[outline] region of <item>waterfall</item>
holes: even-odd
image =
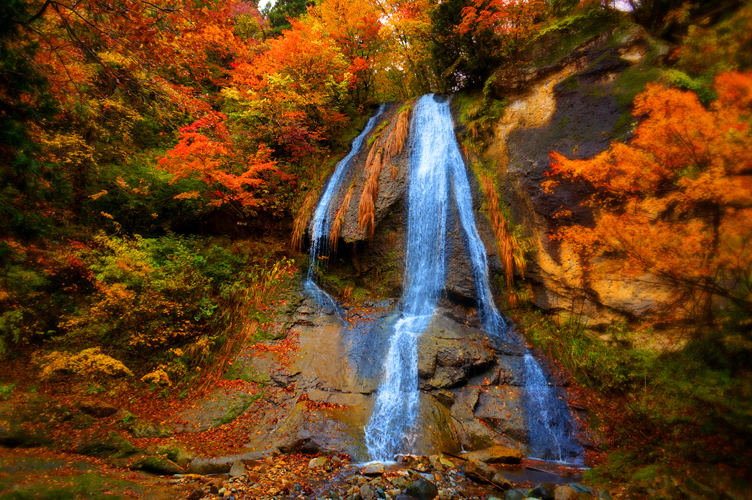
[[[317,258],[322,254],[329,254],[329,234],[332,224],[331,215],[333,211],[331,204],[336,195],[340,190],[342,182],[346,179],[354,158],[360,151],[364,139],[373,128],[378,117],[383,113],[385,106],[382,102],[374,115],[370,117],[361,133],[354,139],[349,153],[336,164],[334,172],[326,184],[324,190],[315,210],[310,223],[311,244],[309,252],[309,267],[304,288],[320,308],[324,308],[332,312],[342,319],[342,313],[335,300],[315,283],[314,278]]]
[[[535,458],[551,459],[561,462],[578,458],[582,451],[580,447],[572,438],[573,430],[566,406],[558,397],[557,393],[547,380],[540,366],[533,356],[529,353],[524,355],[525,375],[526,379],[525,388],[526,401],[528,409],[528,425],[531,451]]]
[[[373,128],[377,119],[383,112],[385,105],[381,103],[376,112],[367,122],[363,130],[353,141],[350,152],[336,164],[334,172],[327,183],[310,222],[311,245],[310,250],[310,262],[308,276],[310,281],[319,253],[327,254],[329,250],[328,245],[328,236],[332,224],[331,215],[333,211],[331,204],[335,196],[339,192],[342,182],[347,176],[354,158],[360,151],[364,139]]]
[[[389,341],[382,382],[378,391],[372,416],[364,432],[369,456],[372,460],[391,461],[396,454],[410,453],[419,406],[417,358],[417,338],[427,327],[444,286],[445,249],[448,191],[447,177],[451,153],[451,145],[455,143],[450,117],[443,111],[443,105],[435,101],[432,95],[422,97],[414,108],[411,126],[410,178],[408,189],[408,214],[406,264],[403,295],[401,305],[402,312],[394,327],[394,332]]]
[[[476,228],[470,187],[464,164],[455,136],[448,100],[440,102],[431,94],[419,99],[414,111],[411,126],[411,144],[406,263],[401,313],[389,342],[381,383],[371,418],[365,429],[365,439],[370,460],[391,461],[396,454],[410,453],[415,434],[419,403],[417,364],[417,339],[428,325],[444,286],[445,270],[445,249],[449,187],[451,183],[471,262],[480,316],[485,330],[494,337],[522,348],[522,342],[516,334],[512,334],[495,306],[490,286],[487,253]],[[560,460],[581,455],[581,448],[571,439],[572,428],[567,409],[558,397],[554,387],[547,382],[539,365],[533,356],[526,352],[524,356],[529,433],[531,450],[538,458]]]

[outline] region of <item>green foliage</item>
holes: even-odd
[[[544,350],[560,362],[584,385],[592,389],[603,392],[623,392],[643,383],[648,365],[653,360],[651,354],[625,348],[620,340],[624,332],[624,325],[614,325],[609,329],[615,344],[608,345],[585,329],[580,316],[572,315],[562,324],[558,324],[536,312],[525,317],[525,328],[529,341],[534,345]]]
[[[633,332],[623,323],[611,325],[606,331],[611,340],[607,343],[584,329],[578,315],[572,315],[565,322],[558,324],[537,313],[526,315],[523,320],[528,340],[562,363],[578,382],[602,395],[609,409],[618,403],[620,410],[608,417],[608,422],[619,435],[618,439],[625,445],[640,438],[642,450],[639,454],[614,453],[596,474],[605,474],[613,479],[630,475],[638,467],[664,457],[679,456],[692,460],[710,460],[736,465],[752,440],[752,376],[748,369],[752,354],[752,341],[748,332],[738,327],[734,321],[728,321],[727,326],[692,339],[685,345],[672,351],[659,352],[652,349],[634,347],[636,336],[658,335],[649,331]],[[656,444],[655,454],[645,453],[645,443]]]
[[[669,84],[683,90],[689,90],[696,93],[703,104],[708,105],[718,97],[713,88],[713,81],[705,76],[696,78],[693,78],[681,71],[676,69],[668,69],[663,75]]]
[[[531,54],[535,65],[540,66],[554,63],[569,53],[588,39],[598,35],[619,23],[623,18],[615,11],[597,8],[594,2],[591,7],[560,18],[554,18],[547,24],[543,26],[535,36],[530,45]]]
[[[21,0],[10,0],[2,9],[0,25],[0,112],[4,124],[0,128],[0,187],[0,235],[7,232],[28,237],[44,233],[48,226],[48,218],[36,208],[38,203],[47,201],[57,194],[56,183],[59,179],[56,171],[39,159],[40,147],[30,133],[29,122],[43,122],[56,114],[57,107],[48,91],[47,81],[37,71],[31,58],[38,48],[34,45],[14,42],[19,30],[19,24],[29,16],[30,4]]]
[[[243,396],[240,402],[228,409],[227,413],[218,419],[215,424],[217,427],[223,425],[227,424],[233,421],[245,412],[255,402],[265,396],[265,391],[262,390],[252,396],[248,395]]]
[[[464,138],[475,146],[484,146],[486,140],[491,133],[494,126],[502,115],[508,104],[508,99],[494,99],[491,95],[491,90],[495,77],[491,76],[485,84],[482,93],[465,91],[458,94],[456,100],[460,109],[460,122],[466,126],[467,132]]]
[[[233,333],[235,317],[250,304],[258,305],[267,300],[293,268],[292,261],[277,257],[272,249],[254,245],[230,245],[228,241],[176,236],[153,238],[110,236],[100,233],[87,242],[69,241],[64,245],[51,245],[47,248],[13,246],[7,247],[8,264],[0,273],[3,294],[0,298],[4,311],[0,316],[0,340],[6,351],[11,344],[22,350],[27,346],[54,340],[57,356],[45,365],[50,377],[58,373],[79,372],[75,353],[98,346],[106,346],[109,352],[117,352],[116,358],[141,373],[162,369],[174,380],[182,381],[195,372],[192,368],[205,362],[226,336]]]
[[[278,0],[271,5],[266,7],[263,12],[267,17],[272,27],[267,36],[279,36],[283,31],[292,28],[288,20],[297,18],[306,13],[307,6],[315,3],[308,0]]]
[[[9,399],[12,397],[14,389],[16,385],[15,383],[0,383],[0,400],[4,401]]]

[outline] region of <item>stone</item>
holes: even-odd
[[[494,485],[500,489],[504,490],[508,490],[512,488],[512,483],[505,477],[500,473],[495,473],[491,481]]]
[[[377,463],[372,463],[367,465],[360,473],[367,476],[376,476],[384,474],[384,465],[381,463],[375,462]]]
[[[465,475],[474,480],[482,482],[492,482],[495,473],[486,463],[476,460],[467,460],[465,467]]]
[[[118,412],[118,408],[102,401],[90,400],[79,401],[77,405],[78,409],[83,412],[96,418],[103,418],[108,417]]]
[[[330,463],[330,461],[329,457],[321,456],[323,457],[317,457],[310,460],[308,466],[309,469],[312,469],[324,467]]]
[[[122,437],[117,433],[113,431],[104,439],[97,437],[89,436],[85,436],[79,441],[75,447],[75,453],[102,458],[126,458],[137,454],[140,450],[129,441]]]
[[[438,489],[434,483],[424,478],[421,478],[412,482],[407,486],[406,491],[408,495],[417,499],[418,500],[431,500],[438,495]]]
[[[555,484],[545,482],[541,483],[529,490],[527,496],[530,497],[538,498],[542,500],[554,500],[555,496]]]
[[[375,498],[376,494],[375,488],[368,484],[365,484],[360,487],[360,494],[363,499],[364,500],[372,500]]]
[[[151,456],[153,457],[147,457],[137,460],[128,467],[132,470],[139,470],[156,474],[165,475],[170,475],[182,473],[183,469],[176,464],[164,458]]]
[[[410,496],[406,494],[401,494],[396,497],[395,496],[395,500],[416,500],[415,498]]]
[[[188,495],[187,500],[199,500],[204,496],[204,492],[201,489],[197,488],[192,490],[192,492]]]
[[[555,488],[555,492],[554,496],[555,500],[578,500],[578,491],[571,487],[567,486],[558,486]]]
[[[504,500],[522,500],[527,497],[526,490],[522,489],[510,489],[505,492],[504,496]]]
[[[570,483],[566,485],[579,492],[589,493],[592,494],[592,490],[588,487],[584,485],[576,483]]]
[[[521,462],[522,458],[522,454],[520,450],[500,446],[491,447],[462,454],[462,457],[471,460],[477,460],[485,463],[498,464],[496,463],[509,464],[517,464]]]
[[[219,474],[228,473],[231,467],[232,463],[225,460],[217,459],[208,459],[199,457],[192,460],[188,467],[188,469],[191,473],[204,475],[213,474]]]
[[[435,392],[434,391],[433,395],[439,403],[443,405],[448,408],[449,408],[454,404],[455,396],[451,391],[447,390],[439,390]]]
[[[244,463],[239,460],[235,460],[232,465],[229,472],[230,477],[241,477],[247,473],[247,469]]]

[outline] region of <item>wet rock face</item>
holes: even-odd
[[[485,336],[481,331],[467,329],[439,312],[434,317],[428,327],[419,338],[418,347],[418,369],[421,379],[420,388],[429,390],[453,387],[466,382],[471,375],[488,367],[494,360],[494,352],[489,346],[482,344]]]

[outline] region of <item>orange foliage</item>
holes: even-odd
[[[500,37],[503,43],[503,50],[515,55],[522,47],[541,27],[541,18],[547,7],[545,2],[538,0],[473,0],[472,4],[462,9],[462,21],[458,28],[461,34],[473,33],[477,35],[483,32],[491,32]]]
[[[225,167],[229,158],[233,158],[233,148],[228,131],[224,122],[227,116],[216,112],[210,112],[202,118],[190,125],[180,129],[180,140],[176,147],[171,150],[159,162],[161,167],[174,174],[173,183],[183,178],[195,176],[212,189],[210,195],[213,199],[211,203],[218,206],[226,202],[233,201],[245,207],[256,207],[258,202],[253,193],[253,189],[258,187],[264,182],[256,176],[261,172],[267,170],[276,170],[275,163],[270,157],[270,150],[261,144],[256,155],[245,159],[243,172],[236,174],[230,173]]]
[[[377,140],[372,146],[366,161],[365,169],[368,176],[359,203],[359,227],[366,232],[369,238],[374,237],[375,227],[375,202],[378,192],[379,176],[383,167],[391,164],[392,159],[403,151],[409,132],[409,124],[412,108],[408,107],[399,114],[396,123],[386,138]],[[394,179],[396,175],[392,169],[391,175]]]
[[[651,274],[677,291],[675,305],[688,309],[695,305],[707,311],[715,298],[729,300],[749,312],[752,308],[752,134],[749,126],[752,115],[752,74],[733,72],[720,74],[714,83],[718,98],[707,110],[693,93],[651,85],[635,99],[634,116],[643,117],[630,144],[614,143],[610,149],[589,160],[570,160],[553,152],[551,174],[564,179],[581,179],[592,183],[599,191],[587,202],[600,211],[594,228],[572,225],[561,228],[551,237],[569,243],[586,256],[616,256],[613,270],[635,277]],[[550,180],[543,184],[547,191],[553,189],[558,181]]]

